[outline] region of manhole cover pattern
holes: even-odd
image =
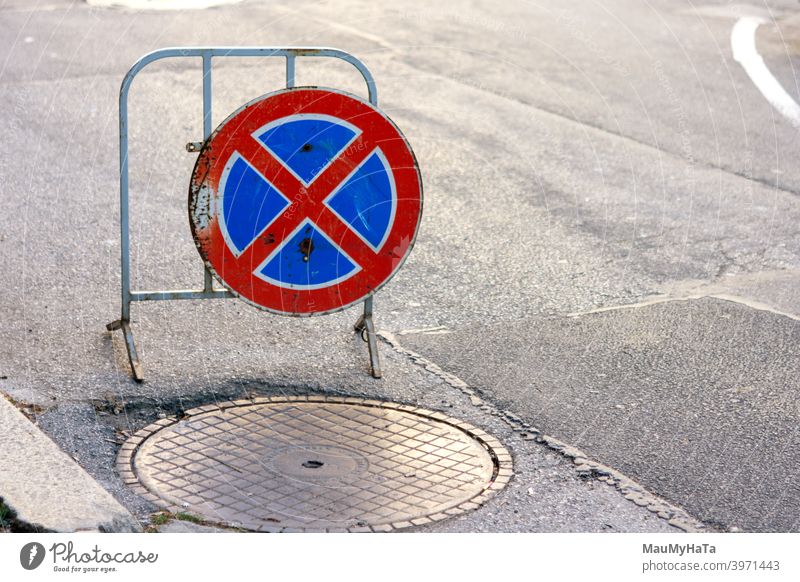
[[[385,531],[429,523],[475,509],[506,484],[512,475],[511,456],[496,438],[475,427],[442,414],[410,406],[372,400],[307,396],[303,397],[264,397],[190,409],[184,417],[163,419],[137,432],[122,446],[117,465],[124,482],[155,503],[174,512],[189,512],[214,523],[260,531]]]

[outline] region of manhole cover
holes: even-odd
[[[261,531],[384,531],[441,520],[479,507],[488,497],[504,487],[511,475],[511,457],[499,441],[481,430],[437,412],[392,403],[352,398],[306,397],[265,397],[191,409],[183,419],[163,419],[141,430],[122,446],[117,465],[124,481],[153,502],[175,512],[188,512],[217,523]]]

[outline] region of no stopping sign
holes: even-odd
[[[296,88],[265,95],[243,106],[220,125],[203,146],[193,171],[189,194],[189,214],[193,237],[206,266],[232,293],[258,307],[273,312],[292,315],[316,315],[342,310],[375,292],[393,276],[406,259],[414,243],[422,212],[422,190],[419,170],[411,148],[395,124],[374,106],[353,96],[330,89]]]

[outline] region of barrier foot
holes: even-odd
[[[125,343],[134,379],[138,382],[142,382],[144,380],[141,362],[139,358],[129,321],[124,319],[120,319],[110,323],[106,326],[109,331],[122,330]]]
[[[368,297],[364,302],[364,312],[359,318],[354,327],[355,331],[361,333],[368,345],[370,360],[370,367],[371,375],[375,378],[382,378],[382,373],[377,342],[377,336],[374,326],[372,308],[372,297]]]

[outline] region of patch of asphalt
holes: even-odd
[[[656,299],[699,298],[705,296],[713,296],[741,303],[759,310],[768,311],[794,319],[800,319],[800,295],[797,291],[800,286],[800,270],[799,269],[763,270],[735,275],[729,274],[711,281],[683,281],[666,286],[664,295]]]
[[[574,2],[569,5],[510,2],[492,6],[490,14],[478,5],[453,10],[446,5],[365,6],[363,0],[349,0],[331,6],[307,1],[292,4],[295,19],[317,24],[317,30],[345,30],[353,37],[368,40],[395,59],[424,73],[460,79],[463,83],[618,136],[704,166],[762,184],[784,188],[797,194],[800,181],[792,164],[782,164],[778,171],[761,154],[766,151],[791,151],[794,136],[791,125],[776,123],[743,74],[727,58],[732,13],[723,18],[709,18],[710,11],[668,0],[643,5],[588,2]],[[428,30],[435,30],[435,41],[426,44]],[[368,33],[356,24],[369,22]],[[537,55],[536,65],[531,65],[531,54]],[[357,22],[348,15],[359,14]],[[419,51],[426,46],[437,50]],[[478,47],[472,39],[482,39]]]
[[[493,401],[545,432],[582,449],[587,455],[617,469],[714,528],[753,531],[795,531],[800,525],[800,503],[794,471],[800,443],[798,393],[800,327],[795,319],[728,300],[705,298],[644,304],[627,309],[613,309],[569,317],[541,317],[503,325],[474,326],[449,333],[403,335],[405,345],[465,379],[479,397]]]
[[[615,490],[578,471],[570,460],[550,449],[529,440],[525,434],[514,430],[505,420],[474,404],[469,396],[438,375],[414,363],[404,354],[389,350],[382,342],[385,378],[378,381],[369,379],[361,369],[338,374],[325,386],[315,383],[270,382],[270,378],[237,382],[208,391],[203,389],[159,399],[137,398],[130,392],[124,400],[96,400],[93,406],[83,403],[64,403],[36,417],[40,424],[62,447],[77,453],[77,459],[127,507],[147,526],[155,508],[122,486],[113,468],[120,435],[131,433],[161,417],[170,416],[195,405],[211,403],[231,397],[308,394],[366,397],[404,403],[440,411],[475,425],[500,439],[514,457],[514,477],[507,487],[478,510],[456,518],[409,531],[460,532],[586,532],[620,531],[635,532],[664,532],[679,531],[646,509],[628,501]]]
[[[706,525],[692,517],[684,510],[660,498],[617,470],[590,459],[586,453],[551,436],[547,435],[512,412],[504,410],[485,400],[465,382],[456,376],[445,371],[437,365],[420,354],[404,347],[396,336],[388,332],[381,332],[380,337],[396,351],[408,357],[416,364],[442,379],[446,383],[462,392],[469,397],[471,403],[488,413],[501,419],[525,441],[535,441],[562,455],[574,464],[576,474],[582,478],[595,478],[599,481],[614,487],[627,499],[639,506],[644,507],[673,526],[688,532],[708,531]]]

